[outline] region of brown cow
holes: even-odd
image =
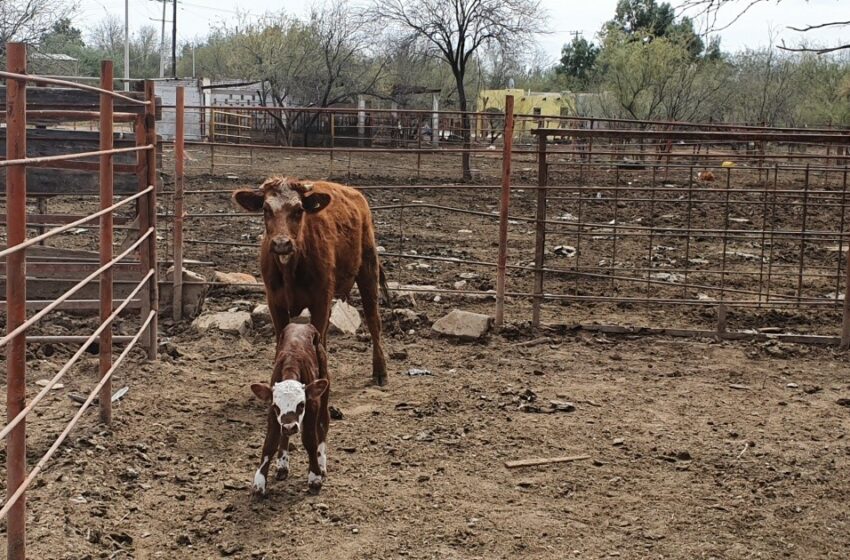
[[[260,465],[254,476],[253,493],[257,496],[265,495],[269,466],[277,450],[278,456],[276,479],[283,480],[289,475],[289,462],[288,453],[290,436],[301,433],[302,443],[309,457],[308,486],[319,491],[327,475],[327,461],[326,438],[330,421],[328,405],[329,395],[329,377],[326,354],[318,332],[313,325],[290,324],[284,329],[278,344],[278,349],[270,385],[257,383],[250,385],[254,394],[269,405],[267,429]]]
[[[310,311],[312,324],[317,328],[323,343],[327,344],[327,332],[333,297],[346,299],[356,280],[363,304],[365,319],[371,335],[373,355],[372,374],[375,383],[382,386],[387,382],[386,365],[381,343],[381,320],[378,307],[378,289],[380,284],[388,301],[388,292],[383,272],[378,259],[371,213],[365,197],[353,188],[329,182],[304,182],[291,178],[273,177],[266,180],[259,189],[245,189],[234,192],[233,198],[240,206],[249,211],[264,211],[265,233],[262,243],[260,259],[267,300],[277,337],[289,322],[306,308]]]

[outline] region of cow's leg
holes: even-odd
[[[316,302],[312,304],[309,308],[311,316],[311,323],[316,329],[319,332],[323,346],[327,349],[327,334],[331,310],[332,295],[330,289],[325,297],[318,297]]]
[[[252,492],[255,496],[264,496],[267,492],[266,483],[270,464],[278,447],[280,436],[280,431],[273,414],[270,410],[267,432],[262,451],[262,459],[259,467],[254,476]]]
[[[278,459],[277,464],[276,479],[280,481],[285,479],[288,477],[290,469],[289,460],[289,435],[281,435],[278,451]]]
[[[267,300],[271,317],[275,332],[275,341],[276,345],[279,343],[281,334],[284,329],[290,322],[290,315],[288,305],[284,302],[276,300],[270,297]]]
[[[378,304],[378,294],[379,272],[377,257],[374,249],[364,250],[363,263],[356,279],[363,305],[365,319],[371,336],[373,357],[372,361],[373,369],[372,376],[375,384],[382,386],[387,383],[386,364],[381,341],[381,319]]]
[[[319,448],[318,427],[318,411],[319,405],[317,402],[308,400],[305,414],[303,422],[302,443],[307,453],[309,462],[308,484],[311,490],[318,491],[323,486],[325,471],[320,467],[318,454]]]

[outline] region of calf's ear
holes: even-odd
[[[255,383],[251,385],[252,392],[262,401],[268,403],[272,402],[272,389],[267,385],[259,383]]]
[[[232,197],[235,202],[244,209],[253,212],[258,212],[262,210],[264,202],[264,195],[262,191],[254,189],[242,189],[234,192]]]
[[[317,213],[327,207],[331,200],[331,195],[324,193],[313,193],[303,196],[302,203],[304,210],[309,213]]]
[[[307,398],[315,400],[320,398],[327,390],[329,386],[329,381],[326,379],[319,379],[312,382],[305,387],[305,393]]]

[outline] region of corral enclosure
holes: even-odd
[[[455,307],[494,315],[498,267],[502,142],[477,137],[472,148],[473,182],[459,182],[462,146],[447,142],[421,149],[417,137],[396,145],[330,150],[190,144],[185,161],[183,244],[174,245],[174,215],[179,191],[172,145],[165,144],[157,200],[158,271],[163,288],[172,282],[164,273],[179,250],[186,267],[210,279],[205,311],[251,310],[264,299],[258,286],[213,283],[213,271],[258,273],[257,250],[261,219],[235,211],[229,192],[276,174],[337,180],[363,189],[372,206],[384,265],[394,286],[394,310],[384,309],[391,383],[386,390],[368,387],[369,347],[365,335],[331,335],[332,403],[344,416],[330,425],[330,480],[318,496],[307,494],[305,454],[295,451],[291,479],[271,482],[269,499],[252,503],[248,493],[265,426],[264,408],[251,398],[248,384],[270,377],[272,328],[258,320],[245,335],[198,330],[187,320],[173,322],[167,302],[161,308],[158,362],[132,352],[115,385],[128,388],[107,428],[89,413],[28,492],[29,555],[62,558],[327,557],[329,549],[341,558],[647,558],[842,557],[847,547],[849,380],[845,353],[838,353],[846,288],[846,137],[834,131],[799,131],[563,120],[560,130],[514,138],[506,260],[505,327],[471,344],[436,338],[429,325]],[[38,460],[76,409],[68,394],[88,391],[97,381],[98,356],[84,357],[28,420],[30,462]],[[27,346],[28,394],[79,347],[65,342],[37,343]],[[66,311],[54,313],[34,336],[89,334],[99,321]],[[48,200],[49,213],[85,214],[87,198],[65,193]],[[589,457],[570,463],[507,469],[504,461],[565,455]],[[96,250],[98,241],[86,230],[55,240],[58,249]],[[125,318],[114,332],[128,335],[133,322]],[[432,375],[407,376],[411,368],[426,368]],[[391,118],[380,112],[369,123]],[[716,135],[695,139],[688,132]]]

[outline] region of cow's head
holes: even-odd
[[[265,233],[269,248],[283,264],[298,253],[305,214],[315,214],[327,207],[332,198],[328,193],[313,192],[313,185],[288,178],[274,177],[265,181],[259,189],[243,189],[234,192],[233,199],[244,209],[254,212],[262,211],[264,215]]]
[[[265,384],[257,383],[251,385],[251,389],[256,396],[265,402],[270,403],[276,419],[283,435],[294,435],[303,430],[303,420],[308,400],[315,401],[317,405],[319,400],[328,388],[329,384],[328,379],[319,379],[305,385],[296,380],[288,379],[274,384],[273,388]]]

